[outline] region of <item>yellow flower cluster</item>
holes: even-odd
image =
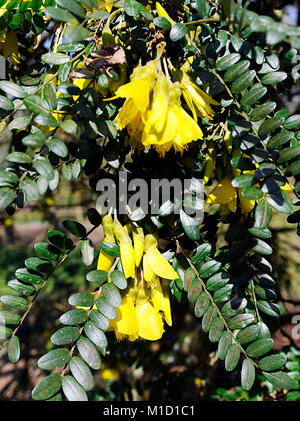
[[[143,66],[139,65],[134,69],[129,82],[116,90],[114,98],[127,98],[116,118],[116,125],[119,130],[126,128],[130,138],[130,142],[133,147],[146,146],[153,146],[158,152],[162,156],[173,147],[177,151],[182,152],[190,142],[203,138],[203,133],[197,122],[198,116],[205,117],[211,119],[214,113],[209,104],[219,105],[213,99],[199,88],[183,70],[176,72],[176,81],[172,82],[170,76],[162,71],[160,53],[157,58]],[[193,119],[184,109],[181,104],[182,94],[193,115]]]
[[[112,215],[103,216],[104,241],[119,244],[121,261],[124,274],[128,281],[128,286],[122,297],[122,303],[117,309],[117,318],[111,321],[108,330],[114,331],[117,339],[120,340],[126,337],[131,341],[141,338],[147,340],[159,340],[164,332],[161,311],[168,325],[172,325],[169,291],[169,280],[177,279],[178,275],[169,263],[158,250],[158,243],[154,235],[150,234],[145,236],[142,228],[137,228],[129,224],[122,226],[116,217],[113,221]],[[110,270],[115,260],[101,249],[98,260],[97,269],[106,271]]]

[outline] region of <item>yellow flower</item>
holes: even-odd
[[[122,265],[125,277],[128,278],[135,278],[135,258],[134,251],[131,238],[130,237],[127,230],[123,227],[116,217],[114,218],[113,231],[115,236],[119,243],[121,260]]]
[[[198,87],[191,79],[185,71],[180,70],[175,73],[180,83],[182,90],[182,94],[185,100],[193,115],[194,120],[197,121],[198,117],[205,117],[209,119],[212,119],[214,112],[210,105],[220,105],[220,104]],[[185,66],[187,69],[189,67]]]
[[[116,118],[116,125],[119,130],[126,128],[130,137],[130,142],[133,147],[149,146],[153,146],[158,152],[162,156],[173,147],[174,150],[182,153],[189,143],[203,138],[203,133],[195,120],[182,108],[180,99],[181,95],[187,88],[178,82],[173,82],[162,71],[159,52],[158,57],[144,66],[138,65],[134,70],[131,76],[131,81],[117,89],[115,95],[112,99],[120,97],[126,99]],[[214,114],[208,103],[218,104],[204,93],[199,100],[199,88],[195,85],[193,98],[199,109],[199,116],[201,111],[210,117]],[[191,81],[186,85],[190,90]]]
[[[113,231],[113,221],[112,216],[109,214],[102,217],[102,223],[104,234],[104,241],[106,241],[111,243],[115,243],[115,239]],[[114,261],[114,257],[111,256],[106,253],[101,249],[100,250],[100,251],[97,264],[97,270],[109,271]]]
[[[169,286],[162,287],[158,278],[150,289],[141,281],[131,289],[127,295],[123,296],[122,303],[117,309],[117,316],[115,320],[110,320],[109,331],[114,331],[117,339],[121,340],[127,337],[131,342],[139,338],[154,341],[160,339],[164,332],[162,316],[159,311],[163,312],[166,321],[168,325],[172,325],[171,312],[169,294]],[[134,283],[137,284],[137,278]]]
[[[121,262],[125,276],[128,280],[128,287],[122,291],[122,303],[116,310],[117,316],[114,320],[110,320],[108,330],[114,331],[117,339],[127,338],[131,341],[138,339],[155,340],[160,339],[164,331],[162,313],[168,325],[172,326],[171,308],[169,294],[169,280],[177,279],[178,275],[169,263],[158,250],[158,242],[152,233],[144,236],[143,229],[129,224],[122,226],[115,216],[114,220],[108,215],[103,217],[104,239],[111,242],[115,242],[115,237],[120,247]],[[112,267],[114,258],[107,260],[108,256],[101,251],[99,255],[97,270],[108,270]]]

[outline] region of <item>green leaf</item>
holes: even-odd
[[[81,358],[74,356],[71,360],[69,364],[70,370],[72,374],[78,383],[86,390],[91,390],[94,386],[94,382],[92,374],[90,370],[87,365],[83,362]]]
[[[246,327],[252,323],[255,319],[255,316],[251,314],[239,314],[232,318],[228,323],[229,328],[233,330],[238,329],[242,329]]]
[[[13,201],[14,199],[16,194],[15,191],[7,187],[5,187],[0,189],[0,212],[4,211]]]
[[[66,132],[67,133],[71,135],[76,135],[78,127],[76,122],[72,120],[64,120],[59,123],[60,128]]]
[[[52,263],[46,260],[38,258],[39,257],[33,257],[25,260],[25,265],[27,269],[32,270],[38,272],[46,273],[50,272],[53,267]]]
[[[59,249],[52,245],[48,243],[44,242],[37,242],[39,243],[35,243],[34,247],[35,251],[39,254],[39,256],[44,258],[53,262],[57,261],[61,253]]]
[[[88,313],[83,309],[73,309],[63,314],[59,319],[62,324],[67,325],[75,325],[85,323],[88,317]]]
[[[224,77],[225,82],[232,82],[236,79],[246,71],[250,65],[250,61],[246,60],[243,60],[233,65],[225,72]]]
[[[273,317],[277,317],[280,315],[280,311],[276,304],[267,302],[267,301],[262,300],[258,300],[257,305],[260,310],[266,314]]]
[[[20,356],[20,346],[19,339],[18,337],[14,335],[14,336],[10,338],[8,342],[7,349],[9,359],[12,363],[16,363],[19,360]]]
[[[105,298],[103,296],[96,299],[96,305],[98,309],[103,315],[109,319],[114,320],[117,316],[117,314],[115,308],[109,304]]]
[[[272,216],[272,211],[266,199],[262,199],[257,205],[255,209],[255,227],[258,228],[263,229],[267,228],[271,220]]]
[[[284,149],[280,152],[279,157],[277,162],[280,163],[286,162],[295,158],[300,155],[300,146],[296,146],[294,147],[289,147]]]
[[[94,299],[93,295],[87,292],[78,292],[80,293],[75,293],[70,296],[68,300],[68,302],[69,304],[74,306],[91,307],[94,303]]]
[[[238,313],[239,313],[244,310],[244,309],[247,305],[247,300],[244,298],[236,298],[232,299],[222,306],[221,313],[225,316],[233,316]]]
[[[256,75],[256,71],[254,70],[251,70],[247,71],[240,76],[232,83],[231,90],[234,94],[237,94],[246,89],[249,87]]]
[[[42,126],[52,127],[54,128],[58,126],[58,122],[57,121],[52,115],[44,113],[42,113],[34,117],[34,122]]]
[[[52,166],[47,159],[39,156],[38,158],[33,164],[34,169],[41,175],[47,179],[47,180],[51,180],[54,176],[54,171]]]
[[[196,265],[202,262],[205,258],[209,256],[212,250],[212,245],[209,243],[204,243],[197,247],[195,254],[192,257],[192,263]]]
[[[249,391],[252,387],[254,383],[255,379],[255,367],[252,361],[246,358],[243,362],[242,366],[241,375],[241,385],[244,390]]]
[[[284,120],[283,118],[274,117],[264,121],[259,128],[259,135],[261,136],[265,136],[270,134],[280,127]]]
[[[88,399],[86,394],[84,390],[73,377],[69,375],[65,375],[62,380],[62,388],[65,395],[68,401],[88,401]]]
[[[44,99],[36,95],[28,95],[23,99],[24,104],[28,110],[32,112],[37,114],[50,111],[50,108],[48,102]]]
[[[207,288],[212,291],[215,291],[223,287],[227,284],[230,279],[230,275],[226,272],[219,272],[208,279],[206,285]]]
[[[53,370],[59,367],[61,367],[68,363],[70,359],[70,353],[68,349],[64,348],[58,348],[60,349],[56,349],[52,350],[38,359],[37,364],[40,369],[47,370]]]
[[[184,276],[183,285],[184,290],[187,291],[190,287],[192,282],[196,277],[195,270],[190,267],[188,267],[185,272]]]
[[[62,158],[66,157],[68,154],[68,149],[64,142],[57,138],[52,138],[47,144],[47,146],[51,152],[55,153],[58,156]]]
[[[23,87],[18,85],[15,83],[9,81],[3,80],[1,80],[0,83],[0,89],[5,92],[6,95],[8,95],[12,96],[16,98],[24,98],[27,94],[27,93]]]
[[[232,53],[224,56],[216,62],[216,68],[218,71],[222,71],[226,70],[230,67],[236,63],[240,61],[241,55],[238,53]]]
[[[281,82],[287,78],[287,73],[278,71],[276,72],[268,73],[263,76],[261,80],[261,82],[265,85],[275,85]]]
[[[62,223],[63,226],[70,232],[75,236],[79,238],[86,237],[86,230],[84,226],[80,223],[74,220],[64,220]]]
[[[120,257],[120,248],[117,244],[108,242],[107,241],[103,241],[100,245],[100,248],[106,253],[110,256],[115,257]]]
[[[86,275],[86,279],[90,282],[95,282],[100,283],[100,285],[108,281],[108,276],[106,272],[102,270],[92,270],[94,271],[91,271]]]
[[[24,137],[22,140],[23,145],[28,146],[41,147],[43,146],[45,142],[45,138],[42,137],[38,134],[31,134],[29,135]]]
[[[294,137],[294,133],[283,130],[281,132],[269,139],[268,143],[268,147],[278,149],[276,148],[280,148],[283,145],[289,141]]]
[[[259,254],[266,255],[271,255],[273,250],[272,249],[267,243],[260,239],[252,239],[250,243],[251,249],[252,250]]]
[[[198,13],[201,18],[206,16],[206,4],[205,0],[196,0],[195,5]]]
[[[218,346],[218,358],[222,360],[225,360],[226,356],[228,353],[228,351],[232,343],[232,337],[229,331],[224,331],[219,341]]]
[[[79,337],[80,336],[80,332],[78,328],[72,326],[69,326],[61,328],[52,335],[50,339],[53,344],[58,345],[64,345],[69,344],[76,341]]]
[[[60,389],[62,384],[62,380],[60,374],[56,373],[54,373],[41,380],[33,390],[32,393],[32,398],[35,400],[45,400],[56,394]]]
[[[8,287],[12,289],[18,293],[21,294],[28,296],[32,295],[36,290],[35,287],[28,285],[22,283],[16,280],[12,280],[7,282]]]
[[[253,186],[249,187],[247,187],[242,190],[242,196],[247,199],[250,200],[256,200],[260,199],[263,195],[262,191],[258,188]]]
[[[80,354],[83,359],[89,366],[95,370],[99,370],[101,366],[101,359],[98,352],[96,348],[91,341],[87,338],[83,336],[81,336],[78,341],[77,340],[76,346]]]
[[[9,99],[1,95],[0,96],[0,108],[6,111],[10,111],[14,109],[14,105],[12,101]]]
[[[22,297],[14,295],[8,294],[4,295],[3,294],[0,298],[0,301],[7,306],[13,308],[17,310],[24,311],[27,309],[28,305],[28,303],[26,299]]]
[[[188,300],[191,302],[196,302],[196,301],[202,290],[202,286],[200,282],[197,278],[194,278],[191,282],[188,289]]]
[[[271,101],[263,104],[259,105],[251,112],[249,116],[252,122],[255,122],[263,119],[264,118],[273,111],[274,111],[276,107],[276,103]]]
[[[271,373],[263,372],[263,373],[267,381],[268,381],[274,386],[283,389],[290,389],[294,388],[294,383],[290,376],[284,372],[280,371],[278,372]]]
[[[110,276],[112,283],[118,287],[118,288],[123,290],[124,289],[126,288],[128,283],[126,278],[122,272],[118,270],[114,270],[111,274]]]
[[[68,55],[60,53],[46,53],[41,56],[41,60],[47,64],[56,65],[58,65],[66,63],[70,61],[70,57]]]
[[[95,326],[93,322],[89,321],[84,325],[84,331],[86,335],[94,344],[100,348],[102,353],[105,354],[106,348],[108,344],[107,341],[106,337],[103,331],[99,329]]]
[[[255,182],[253,178],[253,174],[242,174],[242,175],[235,177],[232,181],[232,186],[236,188],[238,188],[251,187]]]
[[[50,6],[45,8],[44,13],[52,18],[52,19],[63,22],[69,22],[73,23],[73,24],[78,22],[76,18],[69,12],[66,10],[56,7],[55,7]]]
[[[141,8],[141,4],[135,0],[125,0],[124,4],[124,8],[125,12],[128,16],[136,17],[139,15]]]
[[[3,325],[15,325],[19,323],[21,319],[21,316],[16,312],[11,311],[7,310],[0,310],[0,324]]]
[[[210,305],[210,301],[209,297],[206,293],[205,291],[202,291],[196,301],[194,311],[195,314],[198,318],[202,317],[205,312],[206,312]]]
[[[214,260],[212,260],[208,262],[203,264],[200,269],[199,274],[200,277],[203,278],[208,278],[212,276],[217,273],[220,269],[222,265],[221,263]]]
[[[110,283],[107,283],[102,286],[101,290],[103,294],[103,295],[109,304],[116,308],[120,306],[122,301],[122,299],[117,287],[114,285]]]
[[[179,22],[175,24],[170,31],[169,36],[171,40],[171,41],[175,42],[181,39],[187,34],[188,28],[182,23]]]
[[[272,237],[272,235],[271,231],[267,228],[261,229],[254,227],[248,229],[249,233],[256,237],[262,238],[263,239],[267,239]]]
[[[209,333],[209,338],[211,342],[218,342],[222,335],[224,330],[224,325],[222,320],[218,317],[216,317],[213,321],[210,328]]]
[[[94,259],[94,248],[93,244],[90,239],[85,239],[87,240],[82,240],[80,244],[80,251],[83,263],[88,266],[92,264]]]
[[[248,346],[246,350],[247,354],[252,357],[259,357],[267,353],[273,348],[274,342],[271,338],[265,338],[257,340]]]
[[[101,330],[107,330],[109,326],[109,322],[107,318],[97,310],[92,310],[90,314],[90,320],[92,321],[95,326]]]
[[[247,109],[257,102],[266,94],[267,90],[267,88],[258,83],[254,85],[253,86],[248,92],[244,94],[241,100],[241,104],[244,109]]]
[[[31,157],[27,154],[22,152],[12,152],[5,158],[10,162],[12,162],[20,164],[30,164],[32,161]]]
[[[219,303],[222,302],[227,301],[230,299],[232,292],[233,288],[233,284],[228,284],[216,291],[215,290],[214,297],[214,301]]]
[[[13,330],[12,329],[5,326],[1,326],[0,324],[0,338],[3,339],[1,338],[5,339],[9,338],[12,334]]]
[[[170,21],[167,18],[163,17],[155,17],[153,21],[154,24],[161,29],[167,30],[171,29],[172,25]]]
[[[47,237],[52,244],[63,250],[69,250],[73,247],[73,243],[70,237],[60,231],[54,230],[52,230],[47,233]]]
[[[210,306],[205,313],[202,320],[202,330],[205,332],[209,332],[210,329],[213,321],[217,315],[217,312],[215,308],[216,307]]]
[[[235,343],[232,343],[234,344],[231,344],[228,350],[225,360],[225,369],[228,371],[232,371],[237,365],[239,361],[240,357],[240,350],[239,346]]]
[[[55,0],[57,5],[58,5],[79,17],[84,18],[86,17],[86,13],[83,7],[78,3],[74,0]]]
[[[42,284],[44,280],[43,279],[41,276],[35,273],[31,273],[28,269],[24,268],[20,268],[16,270],[15,275],[17,279],[23,282],[28,283],[32,283],[39,286],[40,285]]]
[[[258,363],[258,365],[261,370],[268,371],[272,371],[281,368],[286,363],[287,359],[286,355],[283,353],[279,353],[281,354],[276,354],[265,357],[261,359]]]
[[[186,234],[190,239],[195,241],[199,239],[200,237],[200,233],[199,222],[195,219],[191,217],[187,214],[181,209],[180,212],[180,220],[184,230]]]
[[[257,325],[250,325],[252,326],[248,326],[243,329],[239,331],[236,337],[240,344],[243,344],[251,342],[258,338],[260,333],[260,327]]]
[[[286,120],[284,124],[284,128],[288,130],[298,129],[300,126],[300,114],[298,114],[290,117]]]
[[[89,30],[84,27],[80,25],[75,25],[71,24],[66,27],[66,28],[64,32],[64,38],[70,42],[76,42],[85,40],[90,37],[92,36],[92,34]]]
[[[90,223],[95,226],[100,226],[102,221],[102,220],[101,216],[97,210],[93,208],[89,208],[87,212],[87,216],[89,220]]]

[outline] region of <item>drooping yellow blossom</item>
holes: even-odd
[[[134,251],[131,239],[126,228],[123,227],[115,216],[113,226],[113,230],[115,237],[119,243],[121,260],[122,265],[125,277],[128,278],[134,278],[135,274],[135,258]]]
[[[115,242],[115,238],[120,246],[121,261],[124,274],[128,281],[128,286],[125,290],[121,291],[122,299],[121,305],[116,310],[117,316],[114,320],[110,320],[108,330],[114,331],[118,340],[127,338],[131,341],[141,338],[147,340],[159,340],[164,332],[162,313],[167,324],[171,326],[172,322],[169,292],[169,280],[177,279],[178,275],[167,260],[163,256],[158,249],[158,242],[153,234],[144,235],[143,229],[132,224],[122,225],[117,218],[106,215],[102,222],[106,241]],[[112,266],[114,258],[108,260],[106,254],[100,251],[97,269],[108,271]]]
[[[157,276],[151,288],[145,284],[144,281],[135,279],[127,294],[123,296],[122,303],[117,309],[117,316],[114,320],[110,320],[108,331],[114,331],[117,339],[121,340],[127,337],[131,342],[139,338],[154,341],[160,339],[164,332],[162,315],[159,313],[162,312],[168,325],[172,325],[170,302],[169,295],[169,287],[166,280],[162,280],[163,288]]]
[[[111,215],[109,214],[103,216],[102,220],[102,224],[104,233],[104,241],[110,242],[111,243],[115,243],[115,239],[113,229],[113,220]],[[98,259],[97,268],[98,270],[109,271],[114,261],[114,257],[111,256],[106,253],[101,249],[100,250],[100,251]]]
[[[130,142],[133,147],[150,146],[154,147],[162,157],[172,148],[181,153],[186,149],[189,143],[203,138],[203,133],[197,122],[197,115],[212,118],[213,111],[209,104],[219,105],[215,101],[193,84],[189,77],[182,72],[186,77],[182,77],[183,82],[172,82],[169,75],[163,72],[160,57],[163,51],[159,51],[157,58],[149,62],[144,66],[138,65],[134,70],[130,78],[130,82],[118,88],[113,99],[118,97],[126,99],[116,118],[116,125],[119,130],[127,129],[130,138]],[[194,119],[181,107],[181,98],[182,93],[187,99],[187,105],[191,107]]]
[[[176,76],[180,82],[180,85],[182,90],[182,94],[185,100],[193,115],[194,120],[197,121],[198,117],[205,117],[211,120],[214,114],[214,112],[210,105],[220,105],[216,101],[197,86],[191,79],[185,71],[181,70],[176,72]],[[190,66],[185,66],[187,70]]]
[[[144,278],[148,284],[151,284],[157,274],[161,278],[171,279],[170,280],[179,278],[177,274],[170,264],[161,254],[158,249],[158,243],[156,239],[152,234],[149,234],[145,237],[143,263]]]

